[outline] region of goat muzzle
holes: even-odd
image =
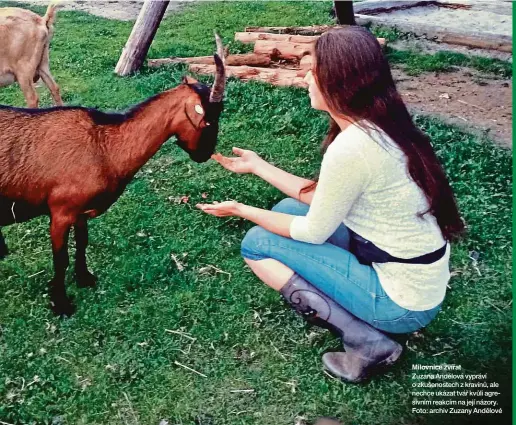
[[[210,103],[208,108],[206,110],[206,114],[205,118],[208,125],[202,129],[202,132],[200,138],[200,143],[201,149],[189,153],[192,160],[199,163],[205,162],[210,159],[215,150],[215,147],[217,143],[219,128],[219,120],[223,107],[223,101],[216,103]]]

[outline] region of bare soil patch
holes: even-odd
[[[144,0],[63,0],[59,2],[59,10],[70,11],[81,11],[105,18],[125,21],[136,20],[143,4]],[[178,10],[190,0],[184,0],[180,1],[170,1],[166,11],[165,16]],[[22,3],[41,5],[48,5],[49,0],[17,0]]]
[[[466,69],[455,72],[439,73],[425,73],[415,77],[409,76],[399,69],[394,69],[393,74],[402,97],[412,110],[425,114],[437,116],[447,122],[459,125],[475,133],[482,133],[502,146],[512,149],[512,80],[503,80],[489,79]]]

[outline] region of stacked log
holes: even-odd
[[[257,80],[279,86],[293,86],[306,88],[307,85],[304,81],[304,77],[307,73],[302,70],[295,70],[276,68],[264,68],[247,66],[243,65],[244,66],[226,66],[226,72],[228,77],[235,77],[245,81]],[[192,72],[203,75],[213,75],[215,71],[215,65],[195,64],[191,64],[189,68]]]
[[[235,40],[243,43],[250,44],[254,43],[260,40],[277,41],[297,43],[312,43],[317,40],[320,36],[307,36],[278,34],[262,32],[237,32],[235,35]]]
[[[225,58],[226,65],[237,66],[247,65],[250,66],[261,66],[268,67],[272,61],[270,55],[262,54],[248,53],[250,54],[240,54],[230,55]],[[175,64],[179,63],[196,64],[214,64],[214,60],[213,56],[204,56],[200,57],[174,58],[152,59],[148,60],[148,65],[151,67],[158,67],[165,64]]]
[[[245,43],[253,43],[259,40],[263,40],[283,42],[302,43],[312,43],[318,39],[323,33],[333,28],[341,28],[341,26],[314,26],[310,27],[247,27],[245,32],[239,32],[235,34],[235,40]],[[387,43],[385,38],[377,38],[378,42],[383,46]],[[313,35],[302,35],[308,33]]]
[[[254,53],[229,55],[226,58],[226,65],[227,75],[238,78],[244,81],[256,80],[280,86],[307,87],[304,78],[311,67],[311,54],[314,42],[318,39],[320,35],[306,35],[290,34],[287,30],[283,30],[287,33],[275,33],[275,28],[258,28],[266,31],[257,31],[251,28],[246,28],[246,32],[237,32],[234,40],[248,44],[254,44]],[[214,60],[212,56],[204,56],[201,57],[152,59],[148,61],[148,66],[155,67],[165,64],[171,64],[184,63],[188,65],[190,71],[202,75],[213,75],[215,71]],[[385,45],[385,39],[378,39],[381,45]],[[319,34],[319,27],[315,27],[314,34]]]

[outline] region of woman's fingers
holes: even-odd
[[[232,158],[225,157],[221,157],[219,161],[220,164],[224,166],[227,165],[231,165],[234,161],[234,159]]]
[[[200,209],[204,212],[210,215],[221,217],[231,215],[230,211],[229,213],[225,208],[220,208],[219,209],[220,205],[201,204],[197,204],[196,207]],[[214,204],[217,204],[217,202],[214,202]]]
[[[234,160],[238,158],[228,157],[227,157],[219,153],[215,153],[217,154],[212,154],[211,158],[217,161],[232,160]]]
[[[233,147],[232,149],[233,153],[239,156],[243,155],[244,151],[244,150],[237,147]]]
[[[214,160],[220,163],[222,158],[224,157],[219,153],[215,153],[217,154],[213,154],[212,153],[211,158]]]
[[[220,161],[223,161],[225,157],[219,153],[216,153],[211,156],[212,159],[220,163],[222,162]]]
[[[211,204],[196,204],[196,207],[200,209],[205,211],[214,210],[218,210],[220,209],[220,205],[217,204],[220,204],[216,201],[215,201]]]
[[[237,158],[232,158],[226,157],[220,154],[214,154],[216,155],[212,155],[212,159],[213,159],[221,165],[226,168],[231,169],[232,165],[236,159]]]

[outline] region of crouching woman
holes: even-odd
[[[359,382],[372,375],[378,367],[392,365],[402,353],[402,346],[388,335],[413,332],[429,324],[439,311],[444,298],[449,277],[450,242],[460,235],[464,227],[449,183],[427,137],[415,126],[394,84],[389,66],[375,37],[360,26],[329,31],[318,39],[314,47],[312,68],[306,77],[312,107],[330,114],[330,128],[322,146],[324,154],[318,179],[314,181],[295,176],[273,166],[251,151],[234,148],[235,157],[213,156],[224,168],[237,173],[254,173],[289,196],[268,211],[232,201],[197,205],[202,211],[215,216],[239,216],[259,225],[249,230],[242,242],[242,254],[249,267],[266,284],[279,291],[290,305],[310,322],[329,328],[341,337],[345,352],[326,353],[323,357],[324,368],[347,382]]]

